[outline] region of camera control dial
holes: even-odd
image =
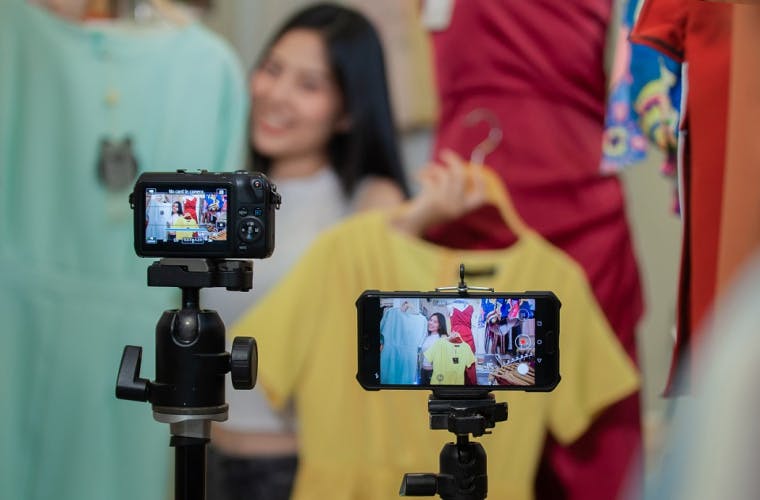
[[[239,222],[238,229],[238,236],[244,241],[248,243],[253,243],[261,236],[264,230],[264,226],[260,219],[253,217],[246,217]]]

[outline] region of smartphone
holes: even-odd
[[[561,302],[552,292],[498,293],[489,292],[461,294],[446,292],[386,292],[367,290],[357,299],[358,337],[358,365],[357,380],[366,390],[397,389],[442,389],[446,388],[486,390],[552,391],[560,381],[559,364],[559,323]]]

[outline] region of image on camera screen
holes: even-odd
[[[526,386],[535,385],[536,299],[499,297],[487,298],[451,298],[387,297],[379,299],[382,312],[380,324],[380,383],[392,385],[458,385],[491,386],[499,385]]]
[[[227,212],[228,206],[227,189],[217,188],[211,190],[195,189],[173,189],[159,190],[155,188],[147,188],[145,199],[146,207],[145,244],[154,244],[202,245],[227,241]]]

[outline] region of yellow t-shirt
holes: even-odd
[[[431,376],[431,384],[436,385],[464,385],[464,375],[466,368],[474,363],[476,359],[469,345],[465,343],[454,344],[445,339],[438,339],[423,355],[433,364],[433,372]]]
[[[175,221],[173,224],[173,228],[188,228],[197,229],[199,224],[193,219],[187,219],[180,216]],[[176,230],[176,240],[180,241],[186,238],[192,238],[194,231]]]
[[[615,337],[592,294],[582,269],[563,253],[532,232],[505,250],[476,251],[448,249],[392,231],[383,213],[371,212],[353,216],[322,235],[280,284],[231,328],[234,335],[253,335],[259,346],[259,380],[275,406],[284,406],[292,397],[298,411],[301,452],[293,499],[367,500],[396,499],[404,472],[437,472],[440,449],[454,437],[446,431],[429,429],[428,393],[421,391],[389,391],[365,392],[355,380],[357,365],[357,330],[355,300],[365,290],[429,290],[458,283],[459,263],[474,269],[493,269],[493,276],[470,278],[468,285],[493,287],[498,291],[553,290],[562,302],[560,346],[562,383],[552,393],[496,392],[496,400],[509,402],[509,420],[498,424],[493,433],[478,439],[488,454],[489,498],[517,500],[533,499],[533,481],[547,431],[566,444],[580,437],[601,410],[638,389],[637,372]]]

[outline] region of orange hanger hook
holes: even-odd
[[[487,137],[474,148],[469,159],[470,163],[480,165],[484,164],[485,159],[487,155],[494,151],[501,141],[503,136],[502,130],[497,116],[490,110],[483,108],[477,108],[470,112],[465,118],[465,125],[469,127],[474,125],[482,121],[487,121],[490,127]]]

